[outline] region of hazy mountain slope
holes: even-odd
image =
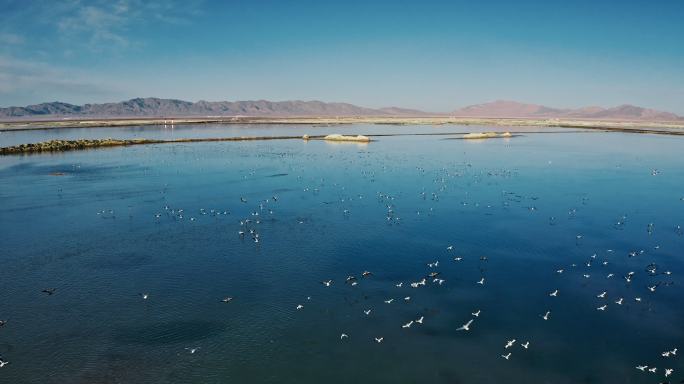
[[[59,102],[45,103],[23,107],[0,108],[0,118],[9,119],[15,118],[84,117],[102,118],[131,117],[171,117],[194,116],[262,116],[266,117],[321,116],[418,116],[440,115],[417,110],[393,107],[375,109],[362,107],[346,103],[329,103],[318,101],[285,101],[275,102],[266,100],[232,101],[211,102],[207,101],[191,102],[172,99],[148,98],[138,98],[114,103],[75,105]],[[667,121],[684,120],[675,114],[631,105],[623,105],[607,109],[594,106],[575,109],[564,109],[552,108],[541,105],[521,103],[513,101],[498,100],[493,102],[473,105],[455,110],[450,115],[461,117],[517,118],[562,118],[620,120]]]
[[[346,103],[327,103],[319,101],[287,101],[275,102],[264,100],[231,102],[227,101],[215,102],[201,101],[194,103],[180,100],[152,98],[138,98],[115,103],[73,105],[59,102],[45,103],[23,107],[0,108],[0,117],[7,118],[12,117],[81,116],[104,117],[169,116],[233,116],[237,115],[258,116],[388,116],[392,115],[403,116],[413,116],[426,115],[425,112],[394,107],[379,109],[366,108]]]
[[[473,105],[455,110],[451,115],[467,117],[494,117],[527,118],[567,118],[617,120],[673,121],[684,119],[672,113],[649,109],[631,105],[623,105],[607,109],[593,106],[574,109],[557,109],[534,104],[528,104],[511,101],[498,100],[493,102]]]

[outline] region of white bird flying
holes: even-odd
[[[473,322],[475,320],[471,319],[465,324],[458,328],[457,327],[457,331],[468,331],[470,330],[470,326]]]

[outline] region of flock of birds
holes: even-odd
[[[596,252],[588,256],[586,260],[559,267],[553,271],[555,275],[561,277],[574,270],[584,282],[599,278],[632,287],[635,278],[644,281],[645,289],[634,288],[632,297],[627,297],[619,293],[621,287],[615,284],[615,291],[603,290],[596,292],[594,308],[598,313],[609,312],[614,305],[617,309],[630,301],[636,304],[644,303],[645,295],[654,293],[662,287],[673,286],[672,272],[654,263],[649,263],[640,270],[631,270],[621,274],[610,267],[619,262],[614,255],[615,251],[609,248],[601,258]],[[272,205],[278,201],[277,195],[257,202],[248,216],[239,219],[238,236],[258,244],[261,238],[260,226],[262,217],[275,214]],[[440,259],[426,264],[429,272],[413,281],[401,281],[394,284],[395,288],[409,287],[415,289],[428,285],[441,286],[447,281],[439,271]],[[673,347],[661,354],[663,366],[659,367],[654,362],[634,365],[638,371],[653,374],[661,374],[667,380],[676,370],[664,364],[677,357],[677,348]],[[395,203],[397,199],[396,195],[378,192],[376,197],[379,203],[386,205],[386,222],[390,225],[400,224],[402,219],[398,216]],[[531,340],[505,339],[500,357],[505,360],[513,359],[515,350],[528,351],[532,345]],[[483,313],[482,309],[476,308],[471,311],[471,317],[461,325],[453,329],[457,332],[467,333],[471,331]],[[426,314],[418,314],[413,318],[397,325],[406,330],[423,325],[426,320]],[[502,191],[502,205],[507,207],[516,202],[523,202],[523,197],[512,192]],[[359,277],[348,275],[343,282],[352,287],[357,286],[360,280],[371,278],[374,273],[364,270]],[[444,187],[434,192],[420,192],[420,199],[439,202],[441,193],[446,192]],[[185,212],[181,209],[174,209],[164,206],[164,213],[176,220],[182,220]],[[229,211],[213,209],[200,209],[199,214],[213,216],[229,214]],[[553,308],[551,306],[539,314],[540,321],[552,321]],[[457,255],[453,245],[448,245],[445,252],[453,254],[452,262],[464,261],[464,256]],[[398,298],[392,297],[386,299],[382,302],[388,305],[398,301],[410,302],[411,294]],[[624,229],[628,216],[623,215],[614,222],[614,229]],[[647,254],[646,250],[638,249],[627,252],[627,258],[631,259]],[[472,283],[483,287],[486,283],[485,268],[480,267],[481,276]],[[550,298],[556,299],[562,296],[560,288],[551,288],[546,295]],[[338,202],[343,205],[355,199],[360,200],[365,197],[360,194],[353,197],[342,197]],[[323,287],[330,288],[335,285],[335,279],[326,279],[319,282]],[[426,210],[416,210],[416,216],[433,214],[433,207]],[[339,333],[339,338],[342,342],[353,336],[348,331]],[[372,341],[379,344],[384,342],[386,336],[380,334],[373,337]],[[302,191],[318,194],[321,187],[306,187]],[[653,235],[655,228],[654,223],[648,223],[646,230],[649,235]],[[575,208],[568,210],[568,218],[573,219],[579,211]],[[550,226],[558,225],[558,218],[551,216],[548,222]],[[578,233],[575,237],[575,245],[579,245],[583,240],[584,236]],[[363,310],[363,316],[370,316],[375,308],[367,308]],[[340,210],[343,215],[349,216],[351,212],[349,206]],[[300,303],[295,306],[296,311],[305,310],[305,303]],[[466,206],[470,204],[477,208],[481,204],[464,201],[460,204]],[[227,303],[232,302],[233,297],[224,297],[220,302]],[[239,201],[243,204],[249,203],[247,197],[241,197]],[[479,261],[484,263],[489,260],[487,256],[480,256]],[[526,207],[531,212],[537,211],[535,205]],[[505,177],[512,176],[507,172],[496,173]],[[681,236],[681,227],[677,226],[674,231]],[[582,197],[582,205],[587,203],[588,197]],[[305,224],[304,219],[297,219],[297,224]],[[187,349],[194,354],[198,347]],[[444,183],[447,179],[441,178],[436,181]],[[158,213],[154,216],[159,219],[163,213]],[[374,174],[370,173],[365,175],[372,179]],[[531,197],[530,200],[537,201],[538,197]],[[195,216],[188,219],[194,222]],[[661,248],[656,245],[653,250]],[[142,298],[147,299],[147,293]],[[486,205],[487,209],[493,205]]]
[[[423,287],[430,283],[438,285],[442,285],[446,280],[439,277],[440,273],[435,270],[430,272],[424,277],[411,282],[407,285],[413,288]],[[513,354],[513,350],[517,344],[521,350],[528,350],[531,344],[530,340],[520,341],[514,338],[505,341],[501,358],[509,360]],[[661,372],[666,379],[674,373],[674,368],[664,368],[660,369],[656,366],[643,364],[635,367],[639,371],[655,374]],[[454,329],[459,332],[469,332],[482,313],[482,309],[476,309],[471,313],[472,317],[463,324]],[[602,291],[595,296],[599,301],[596,307],[596,311],[605,312],[609,305],[608,291]],[[651,263],[644,268],[648,276],[671,276],[672,272],[668,270],[660,272],[657,265]],[[408,329],[415,325],[424,325],[425,315],[420,316],[401,325],[401,329]],[[645,286],[646,291],[653,293],[658,286],[662,284],[667,286],[672,285],[673,281],[668,281]],[[675,347],[662,353],[661,358],[675,358],[679,349]],[[628,284],[638,275],[633,270],[623,276],[624,281]],[[357,285],[358,278],[350,274],[344,281],[352,286]],[[539,316],[542,321],[550,321],[552,310],[547,310]],[[612,302],[617,306],[622,306],[625,302],[625,298],[621,296],[614,298]],[[588,269],[597,258],[597,254],[592,254],[584,265]],[[428,269],[437,269],[441,262],[439,260],[427,263]],[[319,282],[325,287],[331,287],[334,283],[333,278]],[[560,289],[555,289],[548,293],[548,297],[557,298],[560,294]],[[554,274],[561,275],[567,272],[565,267],[554,270]],[[381,334],[374,338],[375,343],[381,343],[386,339]],[[482,277],[472,284],[485,285],[486,278]],[[639,295],[632,298],[635,303],[643,303],[643,298]],[[604,279],[614,279],[615,273],[604,273]],[[360,276],[367,278],[373,275],[370,271],[364,271]],[[591,279],[591,274],[582,272],[581,279]],[[351,336],[343,331],[340,335],[340,340],[346,339]],[[463,260],[464,256],[455,256],[452,261],[459,262]],[[396,298],[385,299],[384,304],[392,304]],[[405,285],[403,281],[395,284],[395,288],[401,288]],[[369,308],[363,311],[366,316],[370,315],[373,309]],[[628,257],[634,257],[634,253],[644,254],[643,250],[636,252],[630,252]],[[604,260],[598,263],[602,266],[610,265],[608,261]],[[576,263],[572,263],[569,268],[576,269],[580,266]],[[300,310],[304,308],[304,304],[298,304],[295,309]],[[404,296],[403,301],[410,301],[412,296]],[[487,261],[489,257],[481,256],[479,261]],[[454,247],[449,244],[446,251],[453,251]],[[608,249],[607,254],[613,253],[615,251]],[[480,268],[481,273],[486,269]]]
[[[636,304],[645,303],[644,295],[653,294],[661,287],[673,286],[672,272],[652,262],[644,266],[642,271],[630,270],[620,275],[612,266],[619,263],[613,249],[607,249],[601,260],[596,252],[581,263],[577,262],[555,269],[554,274],[560,277],[570,271],[577,271],[584,282],[596,277],[616,282],[614,293],[603,289],[595,294],[595,310],[600,313],[608,312],[611,306],[618,308],[627,304],[627,299]],[[426,264],[429,270],[424,276],[408,282],[401,281],[394,284],[396,288],[402,288],[405,284],[414,289],[429,285],[442,286],[446,281],[438,270],[440,263],[440,259]],[[661,354],[663,366],[659,367],[653,362],[646,364],[636,364],[635,369],[652,374],[661,374],[667,380],[674,374],[675,368],[665,366],[669,360],[677,357],[677,348],[673,347]],[[396,196],[378,191],[377,198],[379,202],[386,205],[386,220],[389,225],[399,224],[401,220],[396,211]],[[505,341],[500,357],[505,360],[510,360],[516,348],[525,352],[531,348],[531,341],[513,338]],[[254,242],[258,242],[259,232],[249,224],[259,224],[259,220],[255,219],[270,201],[268,199],[259,203],[259,209],[254,211],[251,218],[240,219],[240,225],[246,228]],[[470,332],[483,312],[477,307],[471,313],[471,317],[454,329],[458,332]],[[419,314],[400,325],[401,330],[423,325],[426,320],[426,314]],[[421,191],[420,199],[439,202],[440,196],[447,189],[444,185],[434,192]],[[521,202],[523,197],[512,192],[502,191],[503,205],[509,206],[511,202]],[[638,249],[627,252],[628,259],[646,255],[647,251],[643,249]],[[396,300],[407,302],[411,300],[411,295],[398,298],[391,297],[383,300],[383,304],[391,304]],[[344,279],[344,283],[354,287],[358,284],[359,278],[350,274]],[[449,244],[446,248],[447,253],[454,253],[453,262],[464,261],[464,256],[455,255],[454,246]],[[551,321],[552,307],[539,314],[540,321]],[[482,286],[486,285],[485,268],[480,267],[481,276],[473,283]],[[618,286],[619,281],[634,293],[629,298],[619,293],[622,287]],[[624,215],[615,222],[615,229],[623,229],[628,217]],[[508,171],[490,171],[488,175],[507,177],[513,175]],[[548,297],[556,299],[560,296],[560,288],[555,288],[548,291]],[[641,279],[646,289],[632,288],[634,279]],[[649,236],[654,235],[655,223],[647,223],[646,230]],[[335,279],[327,279],[320,282],[322,286],[329,288],[333,286]],[[384,343],[386,335],[373,336],[374,343]],[[417,210],[416,215],[432,215],[433,207],[425,211]],[[339,340],[348,340],[352,336],[347,332],[340,332]],[[568,212],[568,218],[573,219],[579,211],[572,207]],[[362,279],[370,278],[373,274],[369,271],[365,271],[360,274]],[[575,238],[575,245],[579,245],[584,236],[578,233]],[[549,217],[549,225],[556,225],[559,221],[554,217]],[[363,315],[368,316],[373,312],[373,308],[363,309]],[[304,192],[319,192],[319,188],[305,188]],[[682,237],[681,226],[677,225],[674,232]],[[295,306],[296,311],[304,310],[304,304],[300,303]],[[435,180],[438,183],[446,184],[446,176]],[[344,207],[341,214],[350,215],[350,209]],[[480,256],[480,262],[488,262],[488,256]],[[473,204],[477,208],[480,204],[463,201],[461,205]],[[588,197],[581,197],[581,203],[587,205]],[[532,213],[538,209],[534,205],[527,207]],[[340,198],[340,203],[344,203],[354,198]],[[238,235],[245,236],[245,231],[239,230]],[[661,246],[657,245],[652,248],[657,251]],[[270,215],[274,213],[271,209],[266,209]],[[375,178],[371,171],[367,176]],[[531,197],[531,201],[536,201],[538,197]],[[363,195],[358,195],[357,199],[363,199]],[[240,199],[245,204],[247,199]],[[270,200],[277,201],[275,196]],[[418,168],[422,173],[426,170]],[[485,208],[493,208],[490,204]]]
[[[643,268],[646,278],[651,278],[644,290],[628,298],[618,294],[612,295],[606,290],[597,291],[595,308],[597,312],[607,312],[612,305],[617,307],[625,305],[628,299],[638,304],[644,301],[643,294],[654,294],[658,288],[675,284],[670,278],[673,272],[661,269],[660,265],[651,262]],[[571,270],[580,271],[581,279],[587,281],[598,276],[607,280],[620,280],[616,272],[609,272],[609,266],[615,262],[609,258],[614,254],[614,250],[608,249],[600,261],[598,254],[594,253],[581,263],[575,263],[555,269],[554,274],[561,276]],[[260,225],[262,217],[275,214],[272,205],[279,201],[276,195],[259,201],[247,216],[238,220],[240,228],[237,233],[241,239],[248,239],[257,245],[261,237]],[[424,287],[429,284],[437,286],[443,285],[446,281],[438,270],[441,260],[436,260],[427,264],[428,271],[424,276],[408,282],[401,281],[394,284],[395,288],[409,287],[413,289]],[[390,225],[400,224],[402,219],[396,212],[396,195],[378,192],[376,197],[379,203],[386,205],[386,222]],[[503,342],[503,350],[499,357],[510,361],[516,348],[526,352],[531,346],[531,341],[512,338]],[[638,371],[653,374],[661,374],[667,380],[674,372],[674,368],[657,366],[653,363],[635,365]],[[434,192],[420,191],[420,199],[439,202],[441,194],[446,191],[447,175],[434,181],[444,185]],[[469,333],[483,313],[481,309],[477,308],[471,312],[471,317],[461,325],[454,328],[456,332]],[[398,325],[402,330],[423,325],[426,320],[426,314],[417,314],[414,318]],[[523,197],[513,192],[502,191],[502,205],[507,207],[514,203],[523,201]],[[175,220],[182,220],[185,213],[183,209],[175,209],[165,206],[164,213]],[[200,208],[199,216],[216,216],[231,214],[226,210]],[[621,280],[629,286],[641,273],[631,270],[621,275]],[[674,347],[660,354],[662,359],[676,359],[678,349]],[[452,262],[460,262],[464,260],[464,256],[456,255],[454,245],[448,245],[446,249],[447,253],[453,253]],[[483,287],[486,283],[485,268],[480,267],[481,276],[472,283]],[[552,307],[539,314],[540,321],[552,321]],[[358,285],[359,278],[349,274],[344,280],[345,284],[353,287]],[[614,222],[615,229],[623,229],[627,221],[627,216],[623,215]],[[408,295],[398,298],[391,297],[382,302],[388,305],[398,300],[409,302],[412,296]],[[360,194],[353,197],[341,197],[338,202],[344,205],[355,199],[362,200],[365,195]],[[644,249],[628,251],[627,257],[632,258],[646,254]],[[509,177],[513,174],[508,171],[489,171],[488,175]],[[303,192],[308,193],[319,194],[322,187],[304,187]],[[416,216],[432,215],[434,207],[426,210],[416,209]],[[560,295],[560,289],[554,288],[547,293],[548,297],[557,299]],[[327,279],[320,282],[323,287],[329,288],[334,286],[335,279]],[[362,271],[360,280],[373,277],[373,273],[369,271]],[[376,335],[372,341],[379,344],[384,342],[386,336]],[[352,337],[348,332],[340,332],[339,339],[343,341]],[[568,210],[568,218],[574,218],[578,211],[575,207]],[[654,223],[648,223],[646,230],[651,236],[655,229]],[[481,205],[476,202],[461,201],[462,206],[472,205],[477,208]],[[578,233],[575,238],[575,245],[579,245],[584,236]],[[558,219],[552,216],[549,220],[549,226],[557,225]],[[363,316],[370,316],[374,309],[368,308],[363,310]],[[300,311],[306,307],[302,302],[295,306],[295,310]],[[342,209],[342,215],[349,216],[351,212],[348,207]],[[232,301],[233,297],[224,297],[220,301],[227,304]],[[483,264],[489,260],[487,256],[480,256],[479,261]],[[375,176],[372,171],[364,175],[373,181]],[[249,203],[247,197],[240,197],[240,203],[245,204]],[[186,348],[193,355],[200,347]],[[533,205],[526,207],[531,213],[538,209]],[[681,236],[683,231],[678,225],[674,231]],[[653,281],[654,277],[665,277],[669,279]],[[48,295],[54,294],[54,289],[44,290]],[[587,203],[588,197],[582,197],[582,205]],[[296,223],[305,224],[304,219],[298,218]],[[156,213],[155,218],[160,219],[163,213]],[[148,299],[148,294],[143,292],[142,299]],[[195,216],[187,218],[191,221],[197,220]],[[538,197],[531,197],[530,200],[537,201]],[[103,211],[103,215],[114,213]],[[418,168],[423,174],[426,169]],[[484,208],[492,208],[491,204]],[[653,249],[660,249],[657,245]]]
[[[601,315],[625,306],[629,303],[646,305],[646,297],[674,284],[671,271],[653,262],[645,263],[641,269],[622,271],[622,267],[616,265],[621,261],[614,250],[608,249],[599,256],[598,252],[590,255],[583,260],[558,267],[552,272],[559,280],[572,273],[583,284],[601,278],[601,286],[612,287],[596,291],[590,305]],[[238,205],[250,207],[247,215],[238,219],[237,236],[242,240],[247,240],[258,246],[262,239],[262,219],[273,216],[279,196],[273,195],[250,206],[250,199],[241,196]],[[427,269],[410,281],[396,281],[393,288],[414,290],[429,286],[440,287],[450,283],[440,269],[444,262],[459,263],[470,257],[460,254],[454,245],[445,244],[445,253],[450,260],[438,259],[425,264]],[[668,346],[655,361],[636,363],[634,369],[645,374],[660,375],[667,381],[675,372],[673,362],[679,355],[677,346]],[[205,216],[216,217],[231,215],[231,210],[201,208],[192,214],[184,209],[165,205],[162,210],[154,214],[154,220],[160,221],[166,218],[177,221],[186,220],[194,222]],[[434,207],[447,192],[448,180],[452,177],[464,176],[466,170],[455,172],[443,169],[444,174],[432,180],[438,187],[432,192],[423,190],[419,194],[419,199],[432,201],[433,207],[415,210],[416,218],[434,215]],[[502,348],[497,356],[506,361],[516,360],[514,355],[535,349],[534,340],[514,337],[502,341]],[[401,225],[403,220],[398,213],[397,202],[402,199],[397,195],[379,192],[375,196],[383,208],[387,225]],[[338,283],[356,288],[362,280],[374,278],[376,273],[366,270],[357,275],[348,275],[343,278],[327,278],[319,282],[324,289],[334,289]],[[553,304],[539,311],[537,322],[555,321],[553,316],[555,302],[563,297],[562,288],[550,286],[543,295]],[[455,333],[465,334],[477,329],[479,320],[488,314],[480,308],[472,308],[469,316],[453,326]],[[339,204],[342,216],[351,217],[353,202],[365,199],[363,194],[344,195],[336,201],[324,201],[323,204]],[[413,328],[422,326],[430,321],[428,313],[418,313],[412,317],[396,323],[397,328],[408,331]],[[489,256],[471,256],[478,259],[480,275],[471,279],[474,287],[485,287],[489,281],[486,273]],[[512,204],[525,202],[524,197],[509,191],[501,191],[501,204],[507,210]],[[506,170],[495,170],[475,176],[475,183],[488,176],[512,177],[514,172]],[[410,302],[413,294],[407,293],[402,295],[384,298],[381,305],[391,305],[397,302]],[[466,198],[459,205],[490,209],[493,205],[481,204],[472,200],[466,193]],[[633,249],[624,256],[628,259],[642,258],[649,253],[644,249]],[[613,227],[618,230],[624,229],[628,220],[624,214],[614,222]],[[305,187],[302,192],[319,194],[324,184],[322,180],[316,187]],[[96,213],[103,218],[116,218],[115,210],[106,209]],[[344,342],[354,337],[349,331],[339,330],[339,341]],[[386,341],[387,336],[379,333],[368,342],[380,344]],[[534,202],[539,198],[530,196],[531,205],[526,207],[531,213],[538,210]],[[371,316],[377,308],[369,306],[362,310],[363,316]],[[363,176],[373,182],[377,176],[371,171],[362,171]],[[304,301],[295,305],[295,311],[305,311],[308,304]],[[47,288],[41,291],[51,297],[57,293],[57,288]],[[647,223],[646,230],[650,236],[655,232],[655,223]],[[235,301],[231,295],[216,299],[225,304]],[[581,244],[585,236],[578,233],[573,241],[576,246]],[[567,212],[570,219],[578,215],[578,210],[574,207]],[[189,354],[196,354],[201,347],[185,347]],[[548,219],[549,226],[558,225],[559,220],[553,216]],[[138,293],[142,300],[150,300],[150,292]],[[4,358],[0,357],[0,369],[9,364]],[[307,218],[296,218],[296,224],[306,224]],[[684,235],[681,227],[677,226],[674,231],[679,235]],[[0,328],[5,327],[8,322],[0,319]],[[344,187],[338,184],[332,184],[341,191],[345,191]],[[417,167],[419,174],[425,175],[427,171]],[[588,198],[582,197],[582,204],[586,204]],[[629,296],[624,293],[626,286]],[[559,286],[566,284],[560,281]]]

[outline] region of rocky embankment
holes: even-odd
[[[161,139],[90,139],[68,140],[54,140],[43,142],[4,147],[0,147],[0,155],[5,155],[46,152],[54,152],[107,147],[153,144],[187,143],[208,142],[243,141],[302,139],[302,136],[242,136],[238,137],[216,138],[186,138],[165,140]],[[307,137],[313,139],[323,139],[321,135]]]
[[[53,140],[44,142],[25,144],[0,148],[0,155],[27,153],[64,151],[75,150],[99,147],[126,146],[128,145],[149,144],[164,142],[159,140],[137,139],[124,140],[110,139],[100,139],[90,140],[83,139],[79,140]]]

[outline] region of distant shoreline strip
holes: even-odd
[[[684,123],[679,122],[590,120],[572,119],[563,120],[553,119],[507,118],[428,117],[280,117],[240,117],[238,118],[142,118],[61,120],[5,121],[0,120],[0,132],[5,131],[40,130],[47,129],[146,126],[156,125],[172,128],[176,126],[192,124],[260,125],[305,125],[314,127],[337,126],[357,124],[390,125],[400,126],[421,125],[432,125],[436,126],[451,125],[514,127],[540,127],[563,128],[642,130],[649,129],[661,131],[667,130],[680,131],[684,132]]]

